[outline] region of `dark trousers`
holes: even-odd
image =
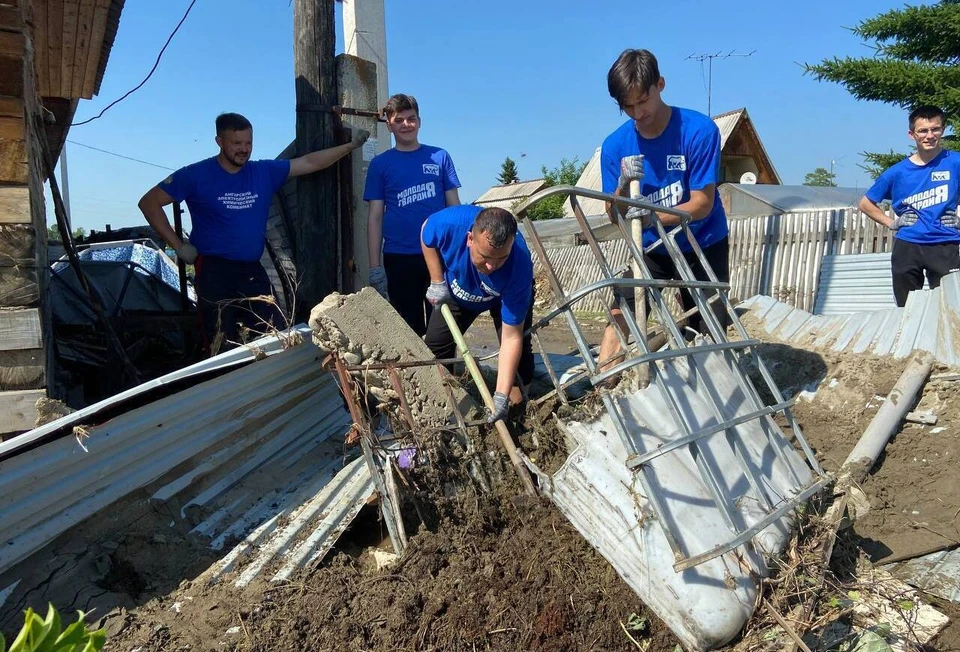
[[[457,357],[456,343],[440,311],[435,309],[429,320],[425,337],[425,343],[437,359],[446,359]],[[524,335],[518,369],[518,374],[523,385],[529,385],[533,379],[534,362],[531,337],[529,333]],[[450,309],[460,331],[464,333],[480,314],[465,308],[455,302],[450,302]],[[497,299],[489,309],[497,333],[498,341],[502,341],[501,302]],[[525,333],[530,329],[533,319],[533,297],[531,292],[530,306],[524,320],[523,329]]]
[[[930,289],[938,287],[943,276],[952,271],[960,269],[960,243],[954,242],[950,243],[918,244],[895,238],[891,259],[891,265],[894,295],[897,306],[902,307],[906,304],[909,292],[923,287],[925,273]]]
[[[729,247],[728,238],[726,237],[720,241],[702,249],[704,257],[720,282],[729,282]],[[654,253],[645,255],[644,260],[653,278],[663,280],[678,280],[680,276],[672,258],[665,253]],[[705,269],[693,251],[683,253],[685,259],[692,271],[696,280],[705,281],[710,280]],[[631,311],[635,311],[633,288],[615,288],[615,308],[621,295],[626,297]],[[692,296],[687,290],[680,290],[680,301],[685,312],[696,306]],[[725,308],[718,302],[712,305],[722,327],[726,328],[728,321]],[[706,332],[702,317],[699,313],[692,316],[688,322],[690,327],[701,332]],[[632,272],[628,269],[623,278],[632,278]],[[650,300],[648,295],[647,302],[647,312],[650,313]],[[712,296],[712,292],[707,292],[708,299]]]
[[[430,284],[430,275],[422,254],[406,254],[384,253],[382,259],[384,269],[387,279],[388,291],[390,303],[402,318],[419,337],[423,337],[427,330],[427,324],[432,314],[432,306],[425,298],[426,292]]]
[[[195,287],[198,297],[198,310],[206,348],[211,355],[233,348],[239,344],[285,326],[285,321],[277,304],[269,299],[249,299],[261,296],[274,297],[272,287],[265,271],[259,261],[235,261],[213,256],[199,256],[195,264]]]

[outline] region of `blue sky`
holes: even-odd
[[[403,3],[385,0],[390,91],[415,94],[422,109],[421,141],[450,151],[462,181],[461,199],[471,202],[493,183],[505,156],[517,160],[521,178],[539,178],[541,165],[555,166],[563,156],[587,161],[596,147],[623,120],[606,90],[605,73],[622,49],[642,46],[656,53],[667,84],[664,96],[669,103],[707,112],[706,67],[687,58],[690,54],[755,51],[752,57],[717,60],[713,68],[713,114],[746,106],[784,183],[801,183],[806,173],[835,161],[838,184],[863,187],[870,183],[858,151],[909,150],[904,112],[894,106],[854,100],[842,87],[803,76],[799,62],[816,62],[835,55],[869,56],[872,51],[848,30],[858,22],[904,3],[875,0],[722,3],[691,1],[653,8],[652,3],[547,1],[461,3],[427,0]],[[221,111],[238,111],[254,122],[254,157],[273,158],[294,138],[293,9],[288,0],[199,0],[147,85],[92,123],[72,128],[68,139],[174,169],[215,154],[213,120]],[[135,205],[145,191],[169,173],[163,169],[125,160],[67,143],[73,224],[90,230],[138,224],[144,219]],[[99,96],[80,103],[75,122],[89,118],[141,81],[190,0],[127,2]]]

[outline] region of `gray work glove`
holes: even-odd
[[[897,214],[891,227],[894,230],[898,230],[901,228],[910,227],[916,224],[919,219],[919,215],[915,209],[907,207],[901,213]]]
[[[196,248],[191,244],[187,242],[182,244],[181,247],[175,250],[178,258],[188,264],[194,264],[199,254]]]
[[[500,392],[496,392],[493,397],[493,409],[492,413],[488,407],[487,410],[487,414],[486,423],[491,424],[495,423],[506,418],[508,413],[509,403],[507,395]]]
[[[369,270],[368,279],[368,284],[376,290],[384,299],[389,300],[387,280],[383,266],[377,266]]]
[[[941,224],[945,227],[960,230],[960,219],[958,219],[957,208],[955,207],[946,209],[941,217]]]
[[[644,177],[643,165],[644,155],[634,155],[621,158],[621,164],[620,175],[618,179],[618,189],[621,191],[628,188],[631,181],[636,180],[640,180]]]
[[[444,280],[439,282],[431,282],[431,283],[426,293],[427,300],[434,306],[439,306],[444,303],[452,302],[453,297],[446,282]]]
[[[625,219],[629,220],[634,219],[639,219],[643,228],[647,228],[650,224],[650,218],[651,214],[649,209],[637,207],[629,207],[625,215]]]
[[[365,129],[354,129],[352,131],[351,144],[354,149],[362,147],[364,143],[370,138],[370,132]]]

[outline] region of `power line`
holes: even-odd
[[[141,88],[149,79],[156,70],[165,51],[175,35],[183,24],[197,0],[191,0],[190,4],[179,22],[164,44],[159,53],[153,66],[145,78],[135,87],[116,100],[107,105],[98,115],[78,123],[73,123],[69,126],[75,127],[89,123],[103,116],[105,112]]]
[[[171,171],[176,171],[176,169],[127,156],[114,152],[92,146],[68,139],[66,142],[75,145],[113,156],[158,168]]]
[[[712,117],[712,63],[714,59],[724,59],[734,57],[742,57],[744,58],[752,56],[757,50],[754,50],[748,53],[737,53],[733,50],[725,54],[721,52],[714,54],[691,54],[686,59],[700,62],[701,66],[701,76],[702,74],[702,66],[704,61],[708,61],[708,109],[707,113],[708,117]]]

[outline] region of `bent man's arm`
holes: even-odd
[[[168,245],[176,251],[180,249],[184,243],[176,234],[169,222],[163,206],[172,204],[174,200],[169,194],[157,186],[153,186],[140,200],[138,206],[149,224],[164,241]]]
[[[322,150],[318,150],[291,160],[289,177],[295,177],[312,173],[329,167],[364,144],[369,137],[369,132],[365,130],[354,130],[351,142]]]
[[[888,228],[893,228],[893,219],[888,216],[879,206],[867,197],[863,196],[859,203],[859,210],[874,221]]]
[[[459,197],[458,188],[452,188],[445,191],[444,195],[445,197],[445,207],[457,206],[461,205],[461,201]]]
[[[369,200],[368,205],[367,233],[368,245],[369,266],[371,269],[381,266],[382,236],[382,222],[386,203],[382,200]]]
[[[522,350],[523,338],[523,325],[511,325],[503,323],[501,333],[500,351],[498,357],[498,367],[496,387],[496,391],[508,396],[514,385]]]

